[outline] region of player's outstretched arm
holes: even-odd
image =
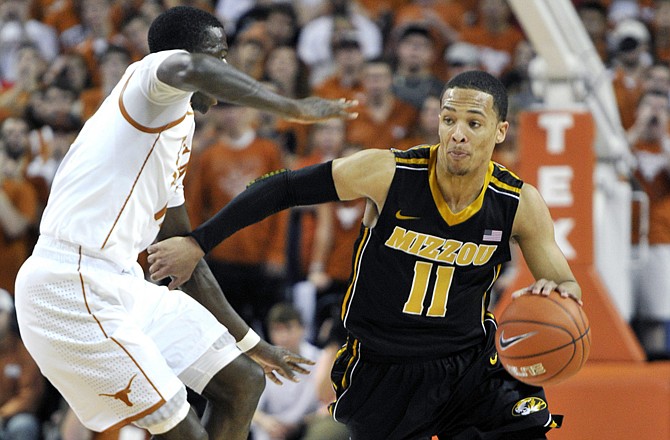
[[[350,110],[358,103],[346,99],[334,100],[312,97],[301,99],[291,99],[272,92],[259,82],[222,60],[210,55],[202,54],[192,54],[184,52],[169,56],[160,66],[157,73],[159,79],[172,86],[186,91],[201,92],[217,100],[238,104],[276,113],[285,118],[307,123],[315,122],[335,117],[351,119],[358,115]]]
[[[273,214],[290,207],[361,198],[369,198],[380,210],[395,170],[394,156],[389,150],[365,150],[345,158],[296,170],[281,170],[264,176],[251,183],[246,189],[212,217],[185,237],[174,237],[153,244],[148,247],[151,279],[156,280],[171,277],[170,288],[175,288],[189,279],[198,261],[207,253],[226,238],[244,227],[256,223]]]
[[[546,204],[535,187],[526,183],[522,187],[520,200],[513,228],[513,237],[518,242],[526,263],[536,281],[530,286],[515,293],[515,295],[530,293],[548,295],[551,291],[556,290],[563,296],[573,298],[581,304],[581,289],[574,276],[564,255],[556,242],[555,238],[553,222]]]

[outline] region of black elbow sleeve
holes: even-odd
[[[190,234],[199,244],[206,254],[226,238],[244,227],[258,222],[271,215],[280,211],[294,206],[309,205],[339,200],[332,175],[332,161],[295,170],[283,170],[271,173],[261,177],[250,183],[245,191],[236,197],[213,217],[195,229]]]

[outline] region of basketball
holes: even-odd
[[[590,327],[587,317],[581,307],[574,299],[561,297],[555,290],[548,297],[534,294],[525,294],[516,298],[508,305],[499,318],[496,339],[496,346],[499,360],[507,371],[518,380],[531,385],[540,386],[557,384],[576,374],[582,367],[588,358],[591,342]]]

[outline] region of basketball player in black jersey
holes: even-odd
[[[289,206],[365,198],[368,204],[354,254],[350,284],[342,305],[342,319],[349,336],[332,369],[332,379],[338,398],[330,407],[334,418],[347,425],[353,440],[386,440],[427,439],[436,434],[441,439],[543,439],[547,430],[560,425],[560,417],[550,414],[543,389],[523,384],[510,376],[498,362],[494,344],[495,320],[487,310],[491,288],[504,262],[510,259],[509,240],[516,240],[536,281],[521,293],[547,295],[554,290],[581,303],[580,288],[554,238],[553,224],[547,207],[536,188],[524,183],[507,169],[491,161],[494,146],[506,139],[507,92],[496,78],[484,72],[470,70],[450,80],[442,96],[438,145],[418,146],[407,151],[369,149],[345,158],[299,170],[277,172],[253,182],[245,192],[187,237],[176,237],[149,247],[152,276],[157,280],[171,275],[173,289],[189,278],[191,269],[206,252],[235,231]]]

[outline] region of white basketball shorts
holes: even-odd
[[[85,426],[96,431],[121,427],[153,412],[187,385],[200,393],[212,376],[242,353],[236,348],[234,337],[203,306],[183,292],[156,285],[145,280],[138,264],[132,271],[125,271],[108,261],[86,255],[78,246],[41,236],[34,252],[21,268],[16,281],[16,307],[22,339],[45,376],[60,392]],[[211,370],[194,374],[188,370],[196,362],[196,366],[209,365]],[[213,353],[216,359],[202,363],[206,353]],[[219,346],[223,339],[225,347],[208,350],[216,340]],[[197,383],[187,383],[196,377]]]

